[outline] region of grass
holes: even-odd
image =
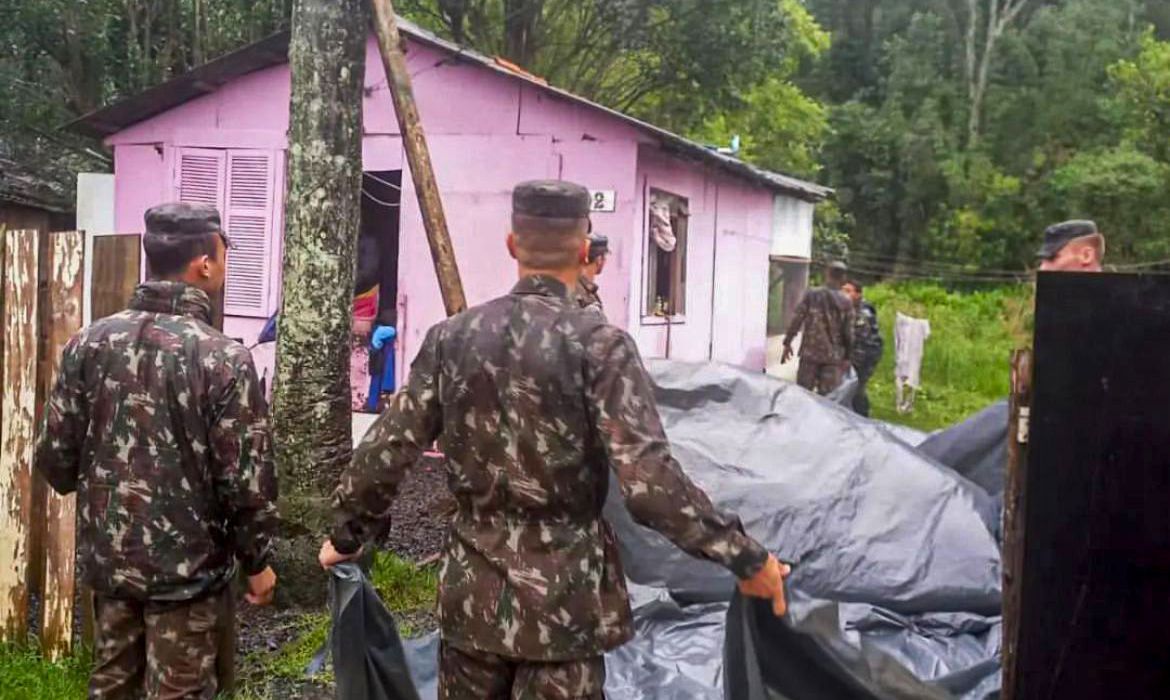
[[[56,663],[48,661],[42,657],[35,643],[23,645],[0,644],[0,700],[41,700],[47,698],[85,698],[90,665],[89,654],[81,652]]]
[[[371,581],[385,604],[392,612],[410,612],[434,606],[437,594],[438,578],[437,568],[433,566],[421,568],[390,553],[381,552],[376,555],[370,571]]]
[[[1023,285],[969,293],[949,291],[937,285],[920,283],[877,284],[866,288],[866,298],[877,307],[885,348],[883,357],[869,388],[873,418],[903,424],[927,431],[948,427],[1008,395],[1011,351],[1030,344],[1032,287]],[[899,312],[930,321],[932,334],[926,343],[922,371],[922,389],[918,392],[913,413],[899,416],[894,409],[894,313]]]

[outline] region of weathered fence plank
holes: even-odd
[[[28,614],[28,542],[31,501],[31,467],[34,444],[37,383],[38,265],[40,234],[36,231],[14,231],[7,234],[4,255],[3,361],[2,374],[2,439],[0,443],[0,627],[7,640],[21,640],[27,632]]]
[[[95,237],[93,242],[92,319],[96,320],[125,310],[141,278],[142,262],[141,239],[140,235],[110,235]]]
[[[73,621],[76,520],[75,496],[71,494],[63,497],[48,489],[43,588],[40,622],[41,642],[46,656],[56,659],[68,653],[72,642]],[[70,338],[80,330],[82,323],[84,252],[84,235],[79,232],[51,233],[48,250],[48,278],[46,346],[45,353],[48,361],[42,376],[46,398],[55,381],[63,348]]]

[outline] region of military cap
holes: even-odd
[[[1037,254],[1040,259],[1050,259],[1056,256],[1067,244],[1076,239],[1099,234],[1097,224],[1090,220],[1071,220],[1050,226],[1045,230],[1043,245]]]
[[[587,189],[577,184],[565,181],[553,180],[526,181],[516,186],[513,192],[513,213],[542,218],[585,218],[589,216],[591,199]]]
[[[225,244],[228,240],[222,227],[220,214],[213,205],[171,202],[155,206],[148,210],[145,215],[146,235],[163,235],[179,237],[203,235],[217,233],[224,236]]]
[[[608,242],[608,237],[604,235],[595,233],[590,235],[590,242],[588,256],[588,260],[591,262],[596,259],[609,253]]]

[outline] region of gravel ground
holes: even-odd
[[[443,544],[447,520],[454,507],[454,502],[447,491],[445,468],[441,459],[432,455],[422,459],[403,481],[391,510],[391,528],[383,546],[406,560],[420,562],[439,554]]]

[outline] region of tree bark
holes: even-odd
[[[350,365],[355,251],[360,219],[362,95],[368,14],[364,0],[295,0],[293,7],[292,32],[289,55],[292,78],[282,310],[279,323],[273,418],[277,466],[281,480],[283,520],[293,528],[287,541],[294,558],[308,543],[300,540],[319,537],[328,523],[328,496],[351,455]],[[285,591],[312,599],[319,592],[288,578],[290,563],[285,560]],[[307,584],[325,577],[302,570]]]
[[[538,41],[537,37],[538,27],[543,11],[544,0],[504,0],[504,54],[508,59],[525,68],[532,68],[538,49]]]
[[[968,126],[968,149],[977,147],[981,134],[983,105],[990,73],[990,66],[995,54],[996,45],[1006,30],[1018,18],[1030,0],[986,0],[986,28],[983,51],[976,62],[977,25],[978,21],[977,0],[968,0],[968,18],[966,55],[969,102],[970,106]]]

